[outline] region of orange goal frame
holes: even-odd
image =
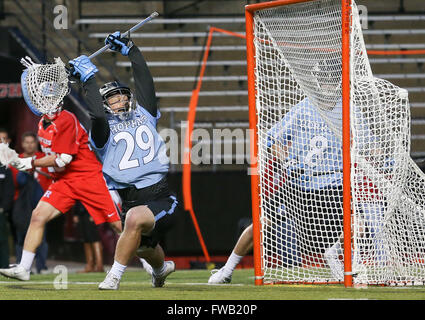
[[[251,188],[252,204],[254,259],[255,277],[255,285],[263,285],[262,254],[262,242],[260,228],[260,215],[259,178],[257,172],[257,164],[256,157],[258,153],[256,105],[255,74],[254,24],[253,19],[256,11],[281,6],[318,0],[277,0],[249,5],[245,6],[246,30],[247,60],[248,92],[249,118],[249,126],[253,133],[250,138],[251,152]],[[351,16],[352,0],[341,0],[342,12],[341,22],[342,26],[342,73],[343,115],[342,119],[343,123],[343,131],[342,135],[343,145],[343,203],[344,259],[344,285],[347,287],[353,287],[352,275],[351,256],[351,191],[350,170],[351,166],[350,153],[350,38]]]

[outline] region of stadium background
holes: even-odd
[[[142,50],[154,77],[159,105],[162,115],[158,128],[172,128],[180,132],[182,121],[186,121],[190,98],[198,77],[209,28],[216,27],[244,34],[244,5],[261,1],[128,1],[71,0],[57,1],[2,0],[0,4],[0,71],[0,126],[9,129],[15,147],[19,150],[19,137],[24,131],[35,130],[38,120],[26,107],[20,91],[20,78],[22,67],[19,62],[20,56],[31,55],[43,62],[59,55],[65,62],[81,54],[90,54],[102,46],[106,35],[116,30],[124,31],[155,10],[161,15],[132,35],[133,40]],[[425,149],[425,5],[424,0],[388,0],[384,1],[360,0],[356,4],[366,6],[368,10],[367,29],[363,30],[368,50],[407,50],[404,55],[394,51],[391,55],[369,55],[375,75],[408,89],[412,108],[412,156],[424,169]],[[231,159],[233,164],[192,165],[192,189],[193,205],[206,246],[211,256],[223,256],[229,254],[242,228],[248,224],[251,212],[250,179],[247,173],[249,154],[236,154],[236,145],[247,143],[245,139],[234,139],[232,152],[222,154],[221,162]],[[195,127],[211,131],[215,128],[248,129],[248,119],[245,41],[240,38],[215,32],[197,108]],[[182,210],[182,220],[163,242],[169,256],[202,256],[202,252],[190,215]],[[67,235],[67,217],[63,216],[48,225],[49,257],[63,260],[84,260],[82,246]],[[131,71],[125,57],[106,52],[94,61],[99,68],[98,83],[116,79],[132,85]],[[78,88],[74,88],[72,95],[67,98],[66,107],[75,112],[83,123],[87,125],[87,117]],[[169,181],[182,201],[182,165],[171,165]],[[53,22],[56,16],[53,8],[59,4],[67,7],[68,29],[55,29]],[[235,164],[240,157],[245,158],[244,164]],[[408,50],[423,50],[413,54]],[[179,144],[183,143],[183,137],[179,137]]]

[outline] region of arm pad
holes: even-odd
[[[58,167],[62,168],[69,164],[72,160],[73,159],[72,155],[68,155],[68,154],[63,153],[58,155],[57,156],[55,160],[55,161]]]

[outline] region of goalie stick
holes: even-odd
[[[123,34],[122,33],[121,37],[126,37],[132,33],[133,32],[137,30],[145,24],[159,15],[157,12],[153,12],[152,14],[145,19],[141,21]],[[88,57],[90,60],[100,54],[109,49],[110,45],[105,45],[105,46],[101,48],[92,54]]]
[[[125,37],[126,37],[130,35],[133,32],[137,30],[143,26],[145,24],[159,15],[160,14],[156,11],[152,13],[146,18],[135,25],[127,31],[120,36]],[[99,49],[88,57],[90,60],[94,58],[110,48],[110,45],[108,44]],[[71,67],[65,67],[69,77],[71,77],[71,76],[73,72],[73,68]],[[71,83],[74,83],[74,80],[70,80]]]

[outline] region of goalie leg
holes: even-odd
[[[372,240],[373,246],[371,254],[372,254],[374,258],[374,262],[378,265],[385,264],[386,260],[385,248],[385,244],[382,233],[383,219],[385,207],[381,202],[370,201],[361,204],[361,209],[362,209],[365,222],[365,227],[367,227],[368,235]],[[362,233],[366,235],[366,230]]]
[[[119,289],[120,280],[130,260],[134,255],[137,252],[141,258],[145,259],[152,268],[152,287],[162,287],[167,276],[171,273],[175,271],[175,264],[171,261],[164,261],[164,253],[159,243],[160,240],[165,234],[175,223],[178,202],[174,196],[170,195],[155,200],[149,201],[138,200],[143,194],[143,189],[129,189],[120,192],[123,202],[123,211],[127,213],[124,218],[124,230],[119,239],[116,248],[116,252],[113,266],[105,279],[99,286],[99,290],[115,290]]]

